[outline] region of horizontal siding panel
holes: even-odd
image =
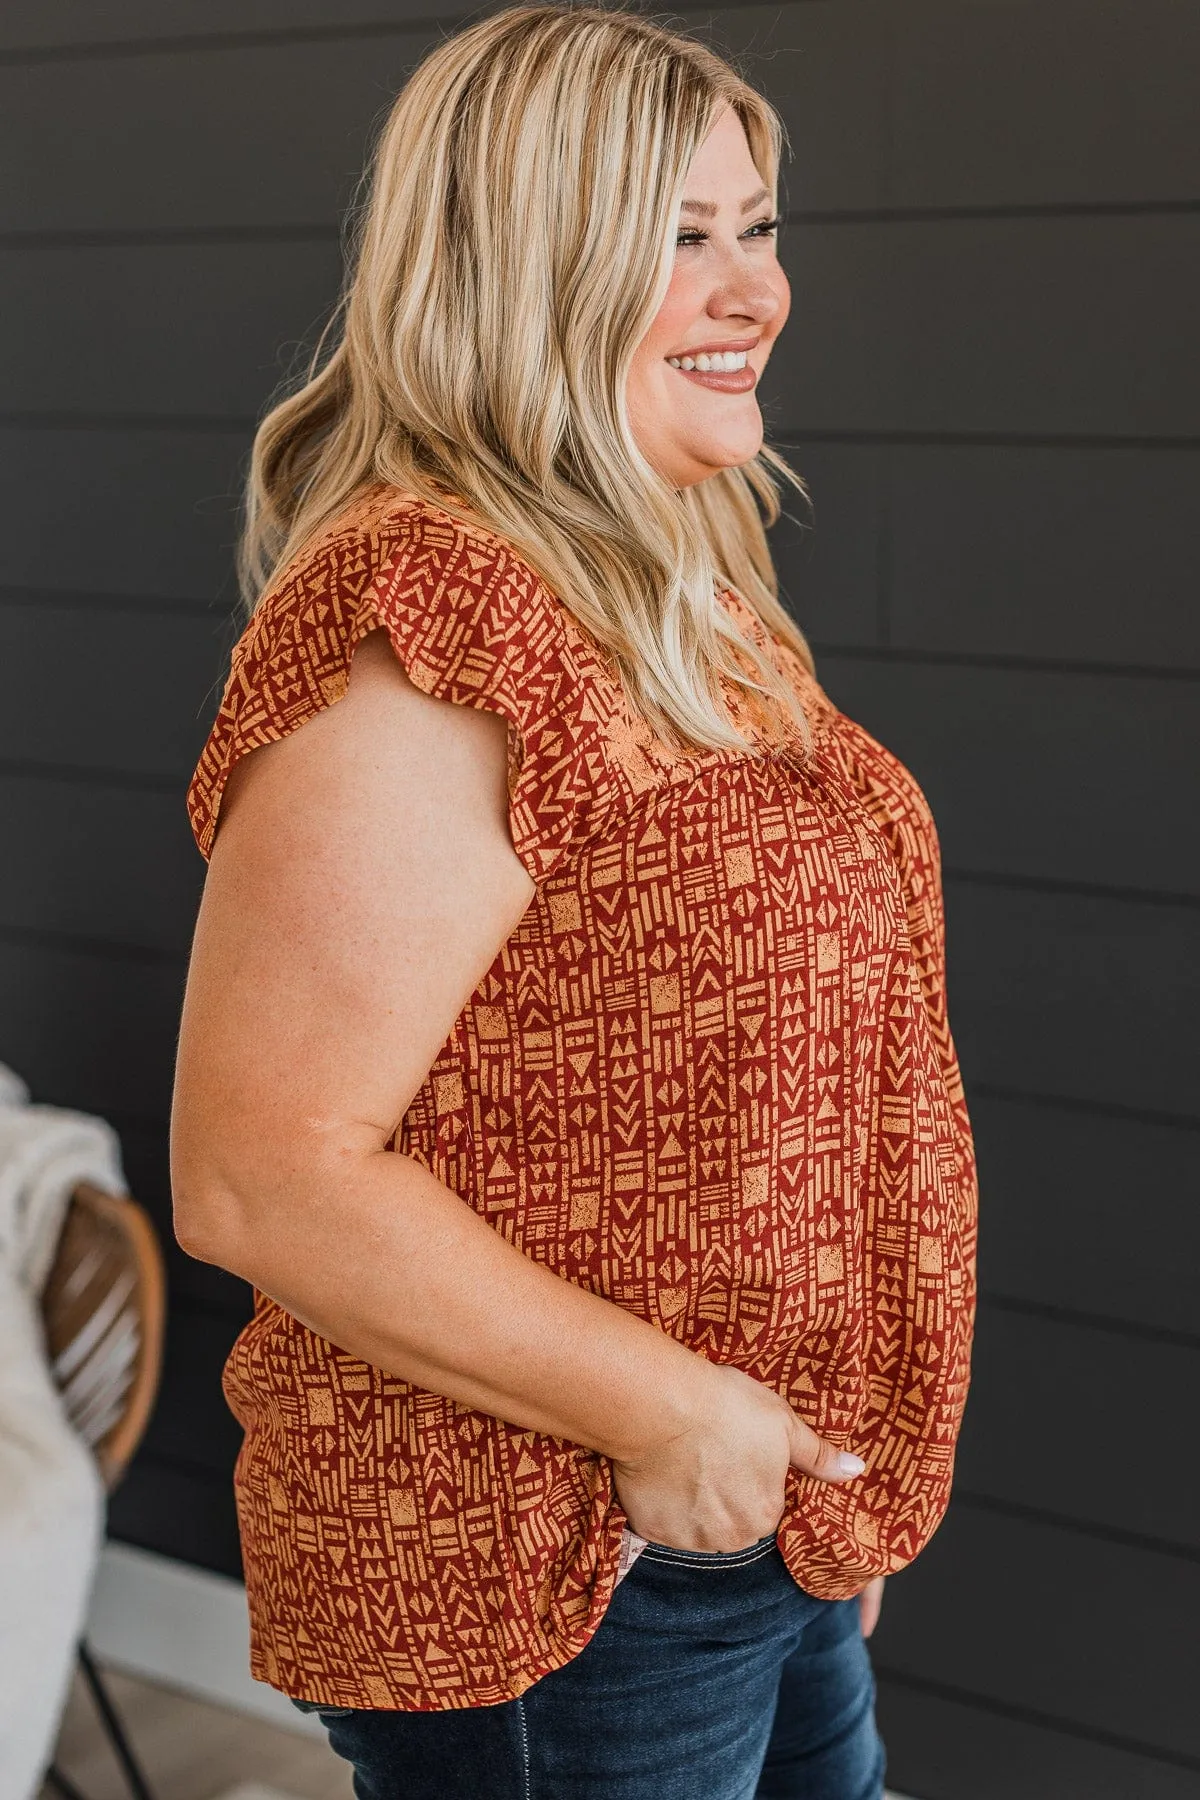
[[[1187,1116],[1198,1114],[1192,1021],[1200,1010],[1200,913],[1182,908],[979,886],[951,880],[947,885],[951,1019],[968,1082]]]
[[[1115,1800],[1196,1800],[1197,1776],[1193,1771],[1127,1752],[1037,1723],[996,1715],[979,1707],[922,1692],[885,1679],[878,1684],[877,1717],[888,1752],[888,1783],[895,1791],[928,1800]]]
[[[0,20],[0,50],[14,54],[86,46],[135,46],[174,38],[195,39],[232,33],[325,31],[371,33],[372,29],[416,27],[428,20],[472,20],[500,7],[465,8],[459,0],[286,0],[173,0],[169,17],[164,17],[161,0],[110,0],[99,10],[93,0],[8,0]],[[689,0],[675,11],[685,30],[718,34],[730,50],[745,52],[746,45],[785,51],[800,36],[810,51],[831,40],[846,57],[855,40],[841,16],[848,9],[838,0],[801,0],[772,9],[735,0],[719,14]],[[872,53],[861,27],[862,6],[858,7],[860,62],[871,60],[882,69],[883,57]],[[828,89],[830,70],[826,66],[819,73]]]
[[[58,606],[49,601],[42,605],[0,606],[0,665],[19,674],[0,713],[0,759],[123,773],[179,782],[177,806],[182,813],[185,788],[218,706],[227,665],[232,626],[202,617]],[[102,810],[108,798],[97,797],[93,803]]]
[[[77,592],[190,601],[222,597],[233,615],[236,599],[233,572],[242,466],[249,451],[249,434],[159,429],[0,430],[0,478],[6,483],[6,533],[0,541],[0,587]],[[788,512],[812,529],[785,521],[775,530],[776,554],[787,601],[813,636],[845,644],[877,642],[881,453],[875,449],[805,443],[788,451],[789,459],[808,484],[814,511],[794,496],[785,500]]]
[[[336,224],[351,196],[373,127],[422,55],[441,35],[421,23],[411,34],[206,49],[202,48],[0,69],[0,230],[145,230]],[[828,0],[807,0],[784,8],[742,7],[683,15],[685,26],[730,50],[779,105],[793,141],[795,160],[789,180],[789,203],[824,207],[877,206],[881,198],[884,54],[882,33],[863,30],[859,10]],[[442,9],[432,4],[416,16],[426,22]],[[172,30],[187,30],[173,12]]]
[[[222,1368],[240,1327],[236,1321],[208,1311],[196,1311],[177,1298],[169,1313],[162,1375],[157,1404],[145,1434],[145,1451],[156,1460],[195,1463],[218,1476],[230,1477],[243,1434],[225,1401],[221,1385]]]
[[[339,0],[172,0],[168,13],[160,0],[109,0],[100,8],[94,0],[7,0],[0,18],[0,50],[13,51],[83,45],[121,45],[179,37],[201,37],[232,32],[287,31],[334,27],[341,29],[398,24],[466,14],[460,0],[354,0],[354,4],[339,4]]]
[[[1195,1348],[1147,1341],[1071,1322],[1017,1315],[985,1304],[980,1310],[974,1351],[972,1386],[956,1469],[958,1487],[970,1494],[1048,1512],[1085,1524],[1186,1546],[1200,1556],[1200,1522],[1194,1502],[1200,1470],[1200,1441],[1179,1424],[1193,1412],[1200,1373],[1200,1332]],[[1128,1235],[1135,1239],[1141,1228],[1133,1218]]]
[[[782,492],[783,515],[769,536],[780,584],[781,598],[811,638],[847,645],[873,645],[880,642],[878,571],[881,548],[881,452],[824,444],[803,446],[783,452],[806,485],[808,501],[786,488]]]
[[[145,1452],[138,1456],[108,1504],[108,1535],[112,1538],[241,1580],[243,1575],[231,1475],[163,1464]]]
[[[167,1116],[184,982],[184,967],[152,966],[66,949],[0,942],[0,1059],[20,1073],[39,1102],[107,1115]]]
[[[872,209],[885,203],[888,136],[887,77],[887,32],[881,28],[878,0],[846,5],[845,0],[803,0],[775,7],[734,5],[707,15],[682,13],[683,29],[711,39],[777,107],[783,119],[791,151],[783,166],[783,199],[789,207],[809,209]]]
[[[51,607],[55,591],[159,600],[202,601],[221,596],[232,620],[237,606],[233,575],[241,465],[249,449],[249,435],[161,430],[0,430],[0,474],[7,483],[6,532],[0,543],[0,587],[44,591]],[[807,485],[813,506],[785,492],[784,504],[790,516],[775,528],[772,541],[785,599],[806,630],[817,639],[850,645],[879,643],[878,580],[882,456],[880,450],[807,443],[786,452]],[[221,647],[232,642],[231,625],[222,619],[199,628]]]
[[[342,272],[341,249],[334,243],[224,244],[0,249],[0,277],[14,331],[0,342],[0,412],[256,418],[286,376],[304,367],[303,345],[312,345],[337,298]]]
[[[785,230],[780,252],[793,284],[793,312],[769,366],[765,383],[786,426],[886,432],[1062,434],[1197,437],[1200,433],[1200,371],[1192,351],[1200,299],[1200,215],[1167,217],[1010,219],[793,226]]]
[[[815,207],[1060,205],[1195,199],[1200,191],[1200,150],[1195,136],[1193,70],[1200,51],[1200,22],[1189,0],[1121,0],[1098,11],[1090,0],[1010,0],[981,6],[936,0],[909,7],[894,37],[890,168],[884,168],[888,107],[883,90],[889,9],[881,4],[839,5],[809,1],[776,9],[735,7],[717,16],[716,35],[744,55],[749,69],[785,112],[795,154],[791,183],[793,204]],[[339,24],[347,28],[455,15],[443,0],[419,0],[416,5],[361,4],[341,12],[328,0],[254,0],[210,6],[187,0],[173,8],[166,33],[161,7],[128,3],[96,12],[84,4],[44,8],[25,2],[5,9],[0,38],[3,48]],[[312,150],[333,143],[336,168],[344,173],[342,146],[379,103],[359,99],[363,71],[395,82],[386,38],[345,43],[212,51],[205,58],[267,58],[291,81],[264,84],[256,117],[296,141],[299,195],[336,204],[342,191],[324,163],[305,181]],[[105,150],[105,122],[92,101],[83,115],[69,110],[84,88],[83,65],[52,65],[11,74],[27,75],[28,117],[49,121],[48,105],[98,131]],[[184,104],[208,96],[200,73],[172,78],[168,57],[143,56],[97,65],[114,99],[146,116],[142,70],[157,62],[159,91],[182,86]],[[253,95],[235,73],[222,89],[230,146],[251,152],[246,167],[260,167]],[[68,145],[49,175],[49,196],[68,209],[72,173],[85,177],[86,200],[112,214],[79,145]],[[133,198],[155,193],[155,183],[123,166],[113,188]],[[163,104],[156,149],[183,141],[169,104]],[[303,132],[286,120],[286,94],[296,96]],[[107,73],[123,60],[134,70],[127,79]],[[702,31],[705,15],[688,11],[684,21]],[[317,91],[323,56],[328,58],[329,82]],[[203,140],[202,169],[219,144]]]
[[[5,499],[5,529],[0,541],[0,587],[207,601],[221,593],[234,605],[233,562],[242,468],[249,451],[249,433],[239,432],[113,429],[0,429],[0,482]]]
[[[133,230],[335,224],[353,193],[372,126],[434,38],[429,29],[387,38],[181,51],[0,69],[0,231]]]
[[[893,1578],[872,1647],[878,1667],[1061,1719],[1072,1725],[1200,1760],[1200,1714],[1194,1704],[1194,1673],[1200,1653],[1200,1564],[970,1508],[953,1506],[945,1524],[911,1570]]]
[[[859,660],[824,655],[818,673],[835,701],[907,763],[925,789],[938,824],[945,863],[955,868],[1200,895],[1200,835],[1185,826],[1195,807],[1196,744],[1200,738],[1200,683]]]
[[[894,36],[892,199],[900,206],[957,206],[1151,202],[1200,198],[1200,136],[1195,129],[1195,71],[1200,62],[1200,11],[1188,0],[984,0],[923,0],[906,6]]]
[[[887,465],[888,549],[885,574],[892,643],[898,647],[1001,656],[1043,657],[1200,669],[1200,540],[1194,522],[1200,452],[932,446],[892,448]]]
[[[11,852],[0,862],[0,928],[44,931],[186,954],[190,943],[204,869],[187,820],[182,797],[0,774],[0,838]]]
[[[892,168],[883,177],[885,8],[809,2],[776,9],[733,7],[717,18],[714,35],[730,46],[785,113],[793,144],[792,203],[812,207],[941,206],[1132,203],[1195,198],[1200,190],[1200,157],[1192,127],[1198,20],[1187,0],[1127,0],[1098,14],[1088,0],[963,6],[959,1],[913,6],[896,34]],[[86,8],[48,11],[6,8],[0,45],[11,47],[339,24],[347,28],[455,15],[443,0],[425,0],[418,6],[361,5],[341,14],[326,0],[284,8],[275,0],[254,0],[249,6],[174,7],[166,34],[161,8],[129,6],[92,16]],[[378,101],[355,107],[354,73],[373,74],[388,55],[385,38],[342,43],[212,51],[207,57],[293,57],[296,73],[330,56],[329,114],[308,116],[308,142],[337,141],[339,125],[371,116]],[[59,101],[82,65],[48,65],[63,77],[49,97]],[[233,132],[253,108],[237,109],[238,81],[229,82]],[[291,89],[301,103],[314,101],[311,81],[298,80]],[[265,102],[258,116],[278,126],[282,111]],[[156,59],[136,57],[130,100],[140,96],[136,69]],[[687,12],[685,22],[703,31],[704,15]],[[314,195],[330,197],[323,168]],[[197,75],[187,85],[193,94],[204,87]]]
[[[979,1273],[982,1289],[1028,1302],[1107,1317],[1146,1328],[1195,1334],[1200,1331],[1194,1271],[1200,1267],[1200,1209],[1180,1198],[1200,1192],[1200,1132],[1036,1104],[973,1095],[969,1104],[980,1168],[981,1218]]]

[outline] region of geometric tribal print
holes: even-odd
[[[353,645],[382,627],[412,680],[427,693],[507,718],[512,842],[538,888],[528,910],[462,1011],[393,1139],[530,1257],[774,1388],[822,1435],[866,1459],[867,1473],[842,1488],[791,1474],[777,1543],[796,1582],[818,1598],[843,1598],[916,1557],[944,1514],[967,1384],[974,1297],[975,1180],[969,1127],[946,1015],[938,846],[924,796],[895,759],[834,708],[801,663],[732,591],[719,600],[795,682],[811,726],[813,746],[758,734],[730,683],[730,711],[755,748],[678,752],[631,712],[616,674],[581,626],[510,545],[427,504],[374,488],[277,582],[236,647],[228,689],[188,797],[194,831],[207,856],[226,777],[238,756],[294,730],[345,692]],[[245,1432],[236,1485],[251,1611],[253,1673],[293,1696],[334,1706],[445,1710],[507,1700],[579,1653],[601,1621],[614,1589],[624,1521],[606,1458],[433,1395],[341,1351],[261,1294],[225,1368],[226,1395]]]

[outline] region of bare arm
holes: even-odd
[[[535,892],[508,836],[505,723],[495,715],[429,698],[410,683],[381,633],[358,648],[348,696],[288,738],[246,756],[231,776],[196,933],[181,1031],[172,1138],[177,1230],[184,1247],[249,1279],[312,1329],[369,1363],[518,1425],[582,1444],[614,1458],[623,1505],[643,1535],[698,1548],[735,1548],[772,1528],[779,1515],[788,1460],[833,1480],[851,1475],[775,1394],[735,1371],[710,1364],[644,1320],[534,1264],[417,1162],[384,1149],[461,1010]]]

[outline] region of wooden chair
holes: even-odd
[[[72,1197],[41,1302],[48,1356],[69,1420],[95,1453],[107,1492],[112,1493],[130,1464],[149,1420],[157,1392],[161,1368],[165,1313],[165,1272],[157,1237],[145,1211],[127,1196],[112,1196],[83,1183]],[[154,1800],[87,1643],[79,1643],[79,1662],[100,1718],[135,1800]],[[66,1800],[84,1800],[74,1785],[52,1765],[45,1778]]]

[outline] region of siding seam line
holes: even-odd
[[[974,1691],[905,1671],[877,1662],[875,1668],[877,1679],[958,1704],[962,1704],[1021,1723],[1030,1724],[1150,1760],[1193,1771],[1200,1771],[1200,1758],[1094,1727],[1031,1707],[992,1698]]]

